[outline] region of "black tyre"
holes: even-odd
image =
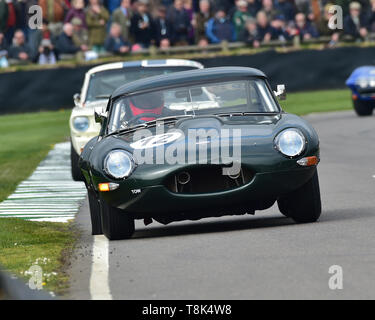
[[[321,212],[321,201],[319,183],[318,174],[316,170],[312,178],[304,185],[298,189],[289,194],[278,199],[278,206],[281,213],[297,222],[302,223],[314,222],[318,220],[320,216]]]
[[[79,156],[75,150],[72,144],[71,145],[71,169],[72,177],[74,181],[84,181],[84,178],[82,173],[78,165]]]
[[[354,108],[358,116],[370,116],[373,114],[374,104],[370,101],[365,101],[353,100],[353,102]]]
[[[93,190],[88,189],[88,196],[90,211],[91,222],[92,228],[92,235],[99,235],[103,234],[102,227],[101,211],[100,202],[97,196]]]
[[[128,214],[119,209],[109,206],[105,201],[101,199],[100,202],[101,206],[102,222],[102,226],[104,235],[110,240],[116,240],[129,239],[133,234],[135,230],[135,225],[134,218]]]

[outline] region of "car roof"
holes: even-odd
[[[218,67],[216,68],[210,68],[198,70],[183,71],[165,75],[160,75],[134,81],[117,88],[112,94],[112,99],[116,98],[119,96],[133,94],[145,91],[156,90],[154,89],[183,85],[189,85],[203,81],[204,82],[223,82],[226,78],[227,80],[250,77],[257,77],[266,78],[266,75],[261,71],[257,69],[244,67]]]
[[[163,60],[142,60],[122,62],[109,63],[97,66],[90,69],[87,73],[89,75],[99,72],[116,69],[136,67],[190,67],[200,69],[204,66],[200,63],[195,61],[183,59],[165,59]]]

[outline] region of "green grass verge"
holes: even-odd
[[[0,116],[0,201],[4,200],[8,195],[12,193],[18,184],[29,176],[55,143],[66,141],[69,137],[69,130],[68,121],[70,114],[70,110],[63,111],[30,113]],[[69,224],[33,222],[12,218],[0,218],[0,265],[7,270],[18,276],[29,278],[24,274],[39,257],[39,263],[43,268],[45,288],[57,292],[63,290],[66,286],[67,277],[62,270],[63,260],[70,250],[74,242],[74,233]],[[46,258],[45,263],[42,261]]]
[[[72,251],[77,235],[77,231],[72,228],[71,224],[44,222],[33,222],[15,218],[0,218],[0,265],[6,270],[26,281],[31,277],[27,272],[31,266],[36,264],[41,266],[43,272],[42,283],[44,289],[59,294],[64,293],[68,286],[68,276],[63,267],[68,261]]]
[[[295,93],[288,94],[286,100],[280,102],[281,105],[286,112],[292,113],[300,115],[305,115],[309,113],[347,110],[352,108],[351,95],[349,89],[340,89],[338,90],[327,90],[307,92]]]
[[[55,143],[64,141],[69,139],[69,126],[68,121],[71,110],[47,112],[30,113],[0,116],[0,194],[0,201],[2,201],[15,189],[19,182],[27,178],[52,147]]]

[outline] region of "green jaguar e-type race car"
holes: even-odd
[[[135,229],[134,219],[144,219],[146,225],[154,220],[164,224],[174,221],[190,220],[227,215],[252,214],[257,210],[267,209],[277,201],[281,213],[297,222],[315,222],[321,214],[321,205],[317,167],[319,160],[319,140],[316,132],[306,121],[294,115],[283,112],[275,96],[282,94],[284,90],[272,91],[264,74],[260,71],[252,68],[223,67],[189,71],[143,79],[125,85],[115,90],[110,99],[105,113],[96,113],[96,118],[102,125],[100,134],[88,142],[80,157],[79,164],[85,179],[88,191],[93,234],[104,234],[110,239],[123,239],[131,237]]]

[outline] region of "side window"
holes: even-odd
[[[112,109],[114,113],[111,117],[111,121],[109,124],[108,129],[109,127],[109,132],[112,132],[118,129],[124,128],[125,117],[126,115],[126,110],[125,99],[121,99],[117,102],[116,102]]]
[[[257,82],[255,81],[250,81],[249,84],[250,89],[249,87],[250,100],[251,106],[255,105],[259,105],[261,102],[261,98],[259,94],[259,92],[257,86]]]

